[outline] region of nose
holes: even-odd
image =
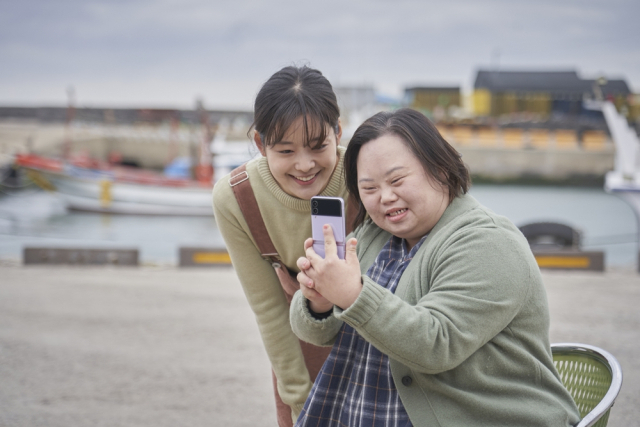
[[[395,192],[393,187],[389,186],[383,186],[381,189],[381,203],[385,204],[395,202],[398,198]]]
[[[295,166],[298,171],[303,172],[307,172],[314,168],[316,163],[314,155],[312,153],[302,152],[297,157]]]

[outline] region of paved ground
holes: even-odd
[[[261,345],[253,317],[246,304],[233,270],[227,267],[217,269],[135,268],[25,267],[0,264],[0,426],[92,427],[97,426],[274,426],[269,365]],[[609,427],[637,425],[640,418],[640,276],[628,270],[604,273],[544,273],[552,314],[552,342],[568,341],[588,343],[606,348],[620,360],[625,375],[623,390],[612,412]]]

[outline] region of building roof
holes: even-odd
[[[200,123],[201,119],[199,111],[189,110],[146,108],[99,108],[77,107],[74,110],[74,120],[80,122],[106,122],[107,115],[112,115],[115,123],[128,124],[142,122],[158,123],[169,120],[173,116],[183,122]],[[45,123],[65,123],[68,119],[69,107],[22,107],[0,106],[0,120],[5,119],[33,120]],[[225,110],[207,110],[211,123],[217,123],[223,118],[232,120],[241,117],[250,122],[253,118],[253,111]]]
[[[554,93],[574,93],[579,94],[592,93],[595,80],[586,80],[579,77],[576,71],[503,71],[479,70],[476,77],[474,88],[478,89],[482,88],[495,92],[535,92],[542,91]],[[607,80],[606,84],[602,85],[603,94],[627,94],[631,93],[625,80]]]
[[[413,87],[409,87],[405,88],[405,92],[416,91],[460,91],[460,87],[458,86],[415,86]]]
[[[606,80],[606,83],[601,85],[601,89],[604,95],[613,94],[620,94],[627,95],[632,94],[625,80],[616,79],[614,80]],[[585,80],[593,87],[595,80]]]

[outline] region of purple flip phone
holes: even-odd
[[[312,229],[313,247],[315,252],[324,258],[325,252],[323,226],[328,223],[332,228],[337,245],[338,258],[345,259],[345,229],[344,202],[342,198],[336,197],[327,197],[317,196],[311,198]]]

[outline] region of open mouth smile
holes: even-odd
[[[387,214],[387,216],[394,217],[402,214],[408,210],[405,208]]]
[[[318,173],[315,174],[310,176],[308,176],[300,177],[291,175],[294,179],[295,180],[301,184],[310,184],[318,175]]]

